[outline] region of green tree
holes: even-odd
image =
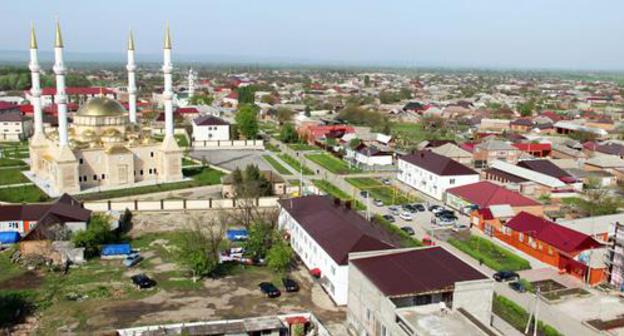
[[[117,237],[111,230],[110,224],[111,220],[108,216],[101,214],[96,214],[91,217],[86,230],[79,231],[73,236],[72,241],[75,247],[81,248],[85,248],[85,258],[91,258],[99,255],[101,245],[109,243],[113,243],[117,241]]]
[[[256,139],[259,130],[258,121],[258,113],[256,105],[245,104],[241,106],[236,114],[235,119],[237,126],[238,130],[242,136],[248,139]]]
[[[365,87],[369,87],[370,85],[370,77],[369,75],[365,75],[364,78],[364,83]]]
[[[240,87],[236,89],[236,90],[238,94],[238,101],[239,105],[244,104],[254,104],[255,100],[255,94],[256,90],[255,86],[251,85],[248,86]]]
[[[280,125],[291,121],[295,113],[294,111],[288,108],[282,107],[281,107],[277,109],[276,114],[276,118]]]
[[[196,94],[192,97],[190,98],[189,103],[192,105],[211,105],[214,99],[213,97],[207,94]]]
[[[280,131],[280,140],[286,143],[295,143],[299,142],[299,137],[294,125],[290,123],[285,123],[287,124],[283,125]]]
[[[534,98],[532,98],[527,101],[523,103],[519,103],[517,106],[517,109],[521,116],[526,117],[532,116],[534,111],[536,107],[536,102]]]
[[[275,273],[282,273],[286,271],[292,260],[293,256],[293,250],[281,236],[277,232],[273,234],[277,237],[275,237],[272,245],[267,252],[266,258],[268,267],[272,269]]]
[[[228,223],[219,215],[206,218],[201,218],[197,215],[190,217],[191,229],[180,232],[180,243],[177,252],[177,260],[192,273],[193,281],[209,275],[214,272],[218,265],[219,257],[219,249],[223,242]]]
[[[251,258],[265,258],[269,249],[272,245],[273,241],[275,237],[273,233],[274,229],[274,225],[268,221],[258,221],[249,226],[248,232],[248,239],[244,242],[245,254]]]

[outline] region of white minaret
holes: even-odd
[[[34,138],[38,140],[43,136],[43,126],[41,102],[40,73],[40,67],[38,61],[37,49],[38,49],[34,26],[34,23],[31,28],[30,47],[30,61],[29,68],[31,72],[31,81],[32,85],[30,90],[34,116]]]
[[[162,69],[164,74],[164,88],[163,95],[165,111],[165,138],[173,138],[174,133],[173,114],[173,103],[172,74],[171,51],[172,48],[169,24],[167,23],[164,41],[163,56],[164,56]]]
[[[55,62],[53,69],[56,76],[56,89],[55,102],[58,107],[58,124],[59,144],[62,148],[68,144],[67,121],[67,98],[65,90],[65,70],[63,59],[63,42],[59,23],[57,20],[56,28],[56,32],[54,52],[55,56]]]
[[[194,95],[195,90],[194,85],[194,74],[192,68],[189,69],[188,78],[188,97],[189,99],[193,97]]]
[[[128,92],[129,114],[129,118],[131,123],[137,123],[136,110],[136,93],[135,72],[136,68],[135,61],[135,48],[133,34],[130,30],[128,41],[127,61],[128,81],[128,86],[127,88]]]

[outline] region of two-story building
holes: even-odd
[[[493,280],[483,273],[469,265],[442,247],[426,247],[350,254],[349,291],[347,311],[347,325],[354,335],[456,335],[473,336],[498,335],[489,328],[491,316],[494,287]]]
[[[31,136],[33,131],[32,119],[26,117],[19,110],[15,111],[0,113],[0,142],[17,142],[25,140]]]
[[[379,226],[368,221],[351,209],[350,203],[344,203],[326,196],[312,195],[303,197],[279,200],[279,228],[286,231],[290,238],[290,245],[310,271],[320,276],[321,285],[337,305],[346,305],[348,289],[348,270],[349,266],[348,257],[350,253],[357,252],[391,249],[398,245],[388,233],[382,230]]]
[[[192,120],[192,129],[193,133],[192,138],[193,142],[200,141],[226,141],[230,140],[230,124],[223,119],[210,115],[203,115]]]
[[[450,158],[437,154],[428,150],[422,150],[410,155],[403,156],[398,159],[398,180],[438,200],[442,200],[446,190],[450,188],[464,185],[474,183],[479,181],[479,174],[475,171]]]
[[[494,161],[503,161],[515,164],[520,156],[521,152],[519,149],[506,142],[494,139],[489,139],[476,145],[473,152],[473,163],[475,168],[485,168],[490,166]]]

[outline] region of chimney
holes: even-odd
[[[334,200],[334,205],[337,207],[339,207],[341,203],[341,200],[339,198],[335,197]]]
[[[352,208],[352,202],[350,201],[345,201],[345,208],[349,210]]]

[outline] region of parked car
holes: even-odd
[[[509,283],[509,287],[515,291],[521,293],[525,293],[526,291],[526,289],[523,284],[517,281],[515,281]]]
[[[493,279],[497,281],[497,282],[516,281],[520,279],[520,277],[518,273],[511,271],[499,271],[493,275]]]
[[[388,178],[383,178],[382,181],[382,183],[386,185],[390,185],[391,184],[391,180]]]
[[[434,210],[441,208],[442,208],[441,206],[437,205],[432,205],[428,207],[428,209],[430,212],[434,212]]]
[[[368,194],[369,195],[367,191],[360,191],[360,196],[362,196],[364,198],[368,198]]]
[[[408,226],[404,226],[400,228],[400,229],[406,233],[411,236],[415,234],[415,232],[413,228]]]
[[[275,298],[280,296],[281,294],[280,290],[274,285],[271,283],[267,282],[263,282],[259,284],[259,287],[262,293],[263,293],[268,296],[267,297],[271,298]]]
[[[453,226],[452,230],[455,232],[460,232],[465,231],[469,229],[469,226],[465,224],[461,224],[457,223]]]
[[[389,215],[383,215],[382,218],[391,223],[394,223],[396,221],[394,217],[395,216]]]
[[[390,206],[389,208],[388,206],[388,211],[389,210],[391,214],[396,216],[400,215],[400,210],[399,208],[394,206]]]
[[[412,213],[408,211],[404,211],[400,214],[400,218],[404,219],[402,220],[411,221],[413,218]]]
[[[143,260],[143,257],[138,253],[131,253],[123,260],[123,264],[127,267],[132,267],[134,266]]]
[[[457,217],[453,211],[445,209],[441,209],[443,210],[437,210],[437,212],[434,212],[435,217],[450,217],[456,219],[457,219]]]
[[[135,286],[140,289],[148,289],[153,287],[156,285],[156,281],[150,278],[146,275],[146,274],[143,273],[132,276],[131,279],[132,281]]]
[[[449,226],[453,226],[456,224],[455,220],[447,218],[442,217],[436,219],[435,222],[436,225],[447,227]]]
[[[405,211],[407,211],[411,213],[415,213],[417,212],[416,208],[415,208],[410,204],[406,204],[402,206],[402,209]]]
[[[374,205],[375,205],[379,207],[383,207],[384,205],[383,201],[379,200],[381,199],[376,199],[373,201]]]
[[[434,215],[436,215],[446,210],[442,207],[438,207],[431,210],[431,211]]]
[[[424,205],[420,203],[415,203],[417,204],[413,204],[413,206],[417,211],[421,212],[425,212],[426,210],[425,206]]]
[[[290,278],[282,278],[282,283],[287,292],[295,292],[299,291],[299,287],[298,283],[294,280]]]

